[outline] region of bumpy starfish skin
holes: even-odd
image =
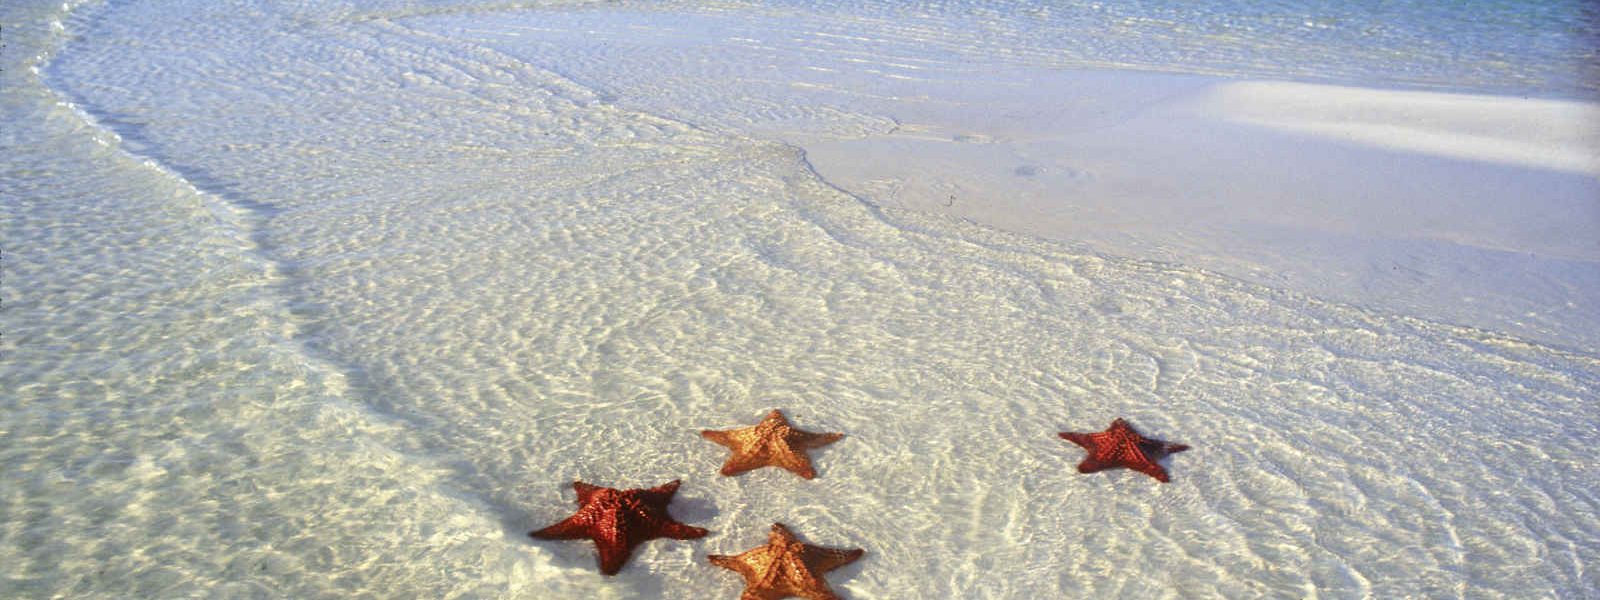
[[[780,411],[774,409],[756,426],[725,431],[705,430],[700,433],[703,437],[731,449],[732,453],[720,470],[723,475],[732,476],[765,466],[777,466],[793,472],[806,479],[814,479],[816,473],[805,451],[831,443],[845,436],[841,433],[812,433],[793,428]]]
[[[1105,432],[1085,433],[1063,432],[1058,435],[1084,448],[1090,454],[1077,467],[1080,473],[1089,473],[1112,468],[1129,468],[1148,475],[1162,482],[1168,482],[1170,478],[1164,468],[1155,462],[1163,456],[1188,450],[1189,446],[1143,437],[1124,420],[1118,417]]]
[[[814,546],[800,542],[789,529],[780,523],[773,523],[767,544],[735,556],[711,555],[707,558],[712,564],[738,572],[745,579],[746,587],[740,600],[774,600],[796,596],[813,600],[837,600],[838,596],[832,592],[822,574],[855,561],[865,553],[862,549],[844,550]]]
[[[592,539],[597,547],[600,571],[606,575],[613,575],[621,569],[637,545],[654,538],[667,538],[683,540],[704,537],[708,530],[683,524],[668,515],[666,508],[679,486],[681,481],[676,480],[655,488],[619,490],[591,485],[580,481],[574,482],[579,508],[577,512],[554,525],[530,532],[533,538],[559,540]]]

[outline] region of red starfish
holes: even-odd
[[[667,538],[683,540],[703,537],[708,533],[706,529],[686,525],[676,521],[668,514],[666,508],[679,486],[681,481],[675,480],[655,488],[620,490],[596,486],[577,481],[573,483],[580,508],[576,513],[551,526],[530,532],[533,538],[563,540],[588,538],[595,542],[598,552],[600,571],[606,575],[613,575],[619,571],[637,545],[655,538]]]
[[[1188,446],[1144,437],[1132,428],[1124,419],[1117,418],[1106,431],[1097,433],[1084,433],[1062,432],[1061,437],[1086,449],[1090,455],[1077,465],[1080,473],[1089,473],[1112,468],[1128,468],[1149,475],[1162,482],[1169,482],[1168,473],[1155,461],[1166,455],[1188,450]]]

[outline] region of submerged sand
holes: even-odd
[[[93,3],[36,5],[26,54],[4,54],[5,263],[0,409],[0,594],[30,597],[345,597],[734,598],[741,583],[704,557],[742,552],[780,521],[816,544],[866,549],[865,557],[828,577],[849,598],[1580,596],[1596,588],[1599,358],[1586,346],[1593,259],[1588,136],[1523,127],[1592,110],[1497,99],[1061,69],[952,60],[959,21],[934,30],[817,15],[640,7],[417,9],[411,1],[363,13],[343,3]],[[711,533],[700,541],[649,542],[615,578],[596,574],[592,545],[534,543],[525,533],[570,514],[574,479],[623,489],[683,480],[671,514]],[[726,451],[696,432],[746,425],[775,407],[803,428],[848,436],[814,452],[815,481],[774,469],[721,477]],[[1056,432],[1097,430],[1117,417],[1190,450],[1167,459],[1171,484],[1125,470],[1079,475],[1082,451]],[[1339,101],[1301,108],[1305,94]]]

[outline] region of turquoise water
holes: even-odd
[[[0,142],[1,258],[0,597],[374,597],[733,598],[740,584],[703,558],[752,548],[777,520],[819,545],[866,548],[867,558],[829,577],[848,598],[1580,596],[1598,588],[1600,501],[1593,492],[1600,357],[1504,335],[1335,303],[1186,266],[1109,256],[945,218],[866,204],[820,178],[792,145],[698,125],[693,117],[642,112],[585,84],[578,33],[529,30],[523,52],[569,52],[574,60],[546,66],[449,30],[558,17],[624,40],[608,13],[709,27],[697,15],[812,16],[832,40],[866,39],[885,26],[937,53],[1063,65],[1172,70],[1563,95],[1587,91],[1568,40],[1583,35],[1521,10],[1481,35],[1424,36],[1443,13],[1428,11],[1364,38],[1339,19],[1314,38],[1319,11],[1291,6],[1190,13],[1178,8],[1074,5],[1042,13],[969,5],[886,6],[267,2],[5,2]],[[652,542],[615,578],[600,578],[585,544],[532,542],[524,533],[570,513],[572,479],[624,488],[682,478],[674,515],[712,533],[699,542]],[[801,427],[850,436],[816,454],[819,478],[808,482],[771,469],[732,479],[715,474],[726,452],[695,433],[744,425],[779,406]],[[1195,447],[1169,461],[1171,485],[1123,471],[1083,477],[1057,431],[1098,429],[1121,415],[1151,435]],[[798,118],[825,132],[878,126],[878,120],[801,110]],[[1528,22],[1551,40],[1496,59],[1491,48]],[[843,40],[829,51],[868,51]]]

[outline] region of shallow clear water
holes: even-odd
[[[464,14],[493,18],[486,6],[108,2],[6,4],[3,103],[4,424],[0,426],[0,592],[21,597],[736,597],[739,582],[702,557],[752,548],[776,520],[817,544],[866,548],[867,558],[830,576],[847,597],[1272,596],[1580,596],[1595,590],[1600,520],[1593,488],[1600,359],[1498,335],[1335,304],[1182,266],[1107,257],[953,220],[867,205],[820,180],[794,147],[628,108],[582,84],[581,74],[545,70],[482,41],[440,34]],[[598,576],[587,544],[532,542],[524,533],[569,514],[573,479],[617,487],[649,486],[684,479],[673,514],[713,533],[699,542],[650,542],[615,579]],[[726,452],[695,431],[746,425],[779,406],[801,427],[850,435],[815,454],[821,477],[808,482],[771,468],[734,479],[715,474]],[[1171,485],[1123,471],[1083,477],[1072,469],[1082,454],[1054,432],[1099,429],[1116,417],[1195,449],[1170,459]],[[926,9],[944,40],[968,17]],[[909,19],[897,9],[859,8],[855,19]],[[988,22],[1025,39],[1028,30],[1004,13]],[[823,126],[856,127],[847,115],[808,115]],[[966,52],[1041,46],[1001,41]],[[821,10],[724,6],[729,11]]]
[[[1421,0],[1260,0],[1244,2],[1184,2],[1180,0],[1140,0],[1132,2],[1073,1],[1042,3],[986,0],[959,0],[952,2],[858,2],[842,21],[854,18],[875,24],[872,30],[894,33],[923,32],[929,45],[950,45],[979,54],[997,54],[1067,67],[1114,65],[1123,68],[1258,77],[1477,90],[1513,94],[1594,96],[1600,81],[1596,58],[1600,56],[1600,10],[1584,0],[1472,0],[1452,2]],[[821,8],[833,3],[781,2],[803,12],[833,13]]]
[[[1566,100],[1232,79],[1204,75],[1062,68],[1062,48],[999,45],[989,38],[956,45],[974,26],[947,14],[872,19],[820,11],[661,11],[611,7],[586,10],[456,14],[406,21],[429,34],[485,45],[520,61],[573,78],[610,103],[736,137],[778,141],[802,149],[818,177],[872,204],[937,213],[1124,256],[1179,263],[1340,302],[1479,328],[1564,347],[1600,350],[1600,310],[1581,300],[1600,290],[1600,104]],[[1315,64],[1306,52],[1350,63],[1324,77],[1367,75],[1386,86],[1397,82],[1368,72],[1394,70],[1396,63],[1364,63],[1360,52],[1339,53],[1324,44],[1274,58]],[[989,14],[986,29],[1015,26],[1017,15]],[[1158,38],[1168,33],[1142,32],[1128,39]]]

